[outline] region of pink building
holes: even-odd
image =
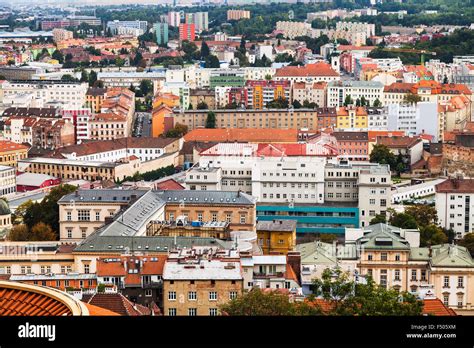
[[[337,144],[340,157],[343,157],[352,161],[369,161],[369,149],[368,132],[333,132],[332,134],[337,140]]]

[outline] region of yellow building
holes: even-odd
[[[90,87],[87,92],[86,95],[86,104],[90,109],[91,111],[95,113],[99,113],[101,110],[102,104],[104,99],[106,95],[107,90],[106,88]]]
[[[192,249],[184,249],[170,253],[163,270],[163,307],[165,316],[214,316],[219,315],[219,306],[241,295],[243,287],[243,279],[239,257],[236,251],[230,251],[230,255],[225,252],[225,256],[216,249],[204,249],[194,248]]]
[[[170,114],[174,114],[171,108],[165,105],[159,105],[158,107],[153,109],[152,112],[152,137],[158,137],[164,133],[165,125],[165,116]]]
[[[289,251],[293,251],[296,245],[296,220],[274,220],[272,221],[259,221],[257,224],[257,233],[259,246],[261,247],[264,254],[282,254],[286,255]]]
[[[366,129],[368,126],[368,115],[367,110],[363,107],[346,106],[348,107],[339,107],[337,111],[337,129]]]
[[[0,143],[0,164],[7,166],[17,167],[18,160],[24,159],[28,157],[28,150],[29,150],[28,146],[22,144],[18,144],[7,140],[2,140]]]
[[[153,109],[157,108],[162,105],[165,105],[170,108],[179,107],[180,105],[180,97],[170,93],[159,93],[155,95],[153,102]]]

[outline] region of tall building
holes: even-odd
[[[470,179],[449,179],[435,186],[436,194],[436,208],[440,226],[447,229],[453,229],[456,234],[456,238],[461,239],[466,233],[470,233],[474,231],[474,180]]]
[[[183,23],[179,24],[179,36],[180,40],[194,41],[195,39],[195,25],[194,23],[188,24],[190,23]]]
[[[179,26],[181,22],[181,16],[180,12],[178,12],[172,11],[174,12],[169,12],[167,15],[167,22],[169,26],[175,27],[179,27]]]
[[[199,32],[204,30],[208,30],[209,26],[208,25],[208,12],[198,12],[194,13],[189,13],[185,15],[185,23],[188,24],[194,24],[195,26],[195,30]]]
[[[228,10],[227,13],[227,20],[232,20],[249,19],[250,17],[250,11],[244,10]]]
[[[168,34],[168,24],[166,23],[155,23],[153,26],[156,36],[156,41],[158,45],[167,44],[169,39]]]

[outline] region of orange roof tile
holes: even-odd
[[[184,140],[188,142],[192,141],[209,142],[249,142],[260,143],[289,142],[298,142],[298,130],[294,129],[285,130],[279,129],[257,129],[247,128],[243,129],[229,128],[227,129],[195,129],[185,135]]]
[[[278,69],[275,76],[278,77],[295,77],[318,76],[339,76],[339,74],[332,68],[330,64],[322,62],[312,64],[308,64],[304,66],[286,66],[282,68]]]
[[[456,316],[457,314],[455,313],[453,309],[446,307],[440,299],[434,298],[436,299],[424,299],[423,302],[424,305],[423,310],[423,314],[438,316]]]
[[[30,148],[27,146],[22,144],[18,144],[7,140],[0,140],[0,152],[14,151],[23,150],[27,150]]]

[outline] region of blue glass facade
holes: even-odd
[[[284,205],[257,205],[257,219],[265,221],[276,219],[288,219],[297,220],[297,233],[321,233],[344,234],[346,227],[359,227],[359,211],[357,207],[333,206],[314,206],[308,205],[300,206],[296,205],[292,206]]]

